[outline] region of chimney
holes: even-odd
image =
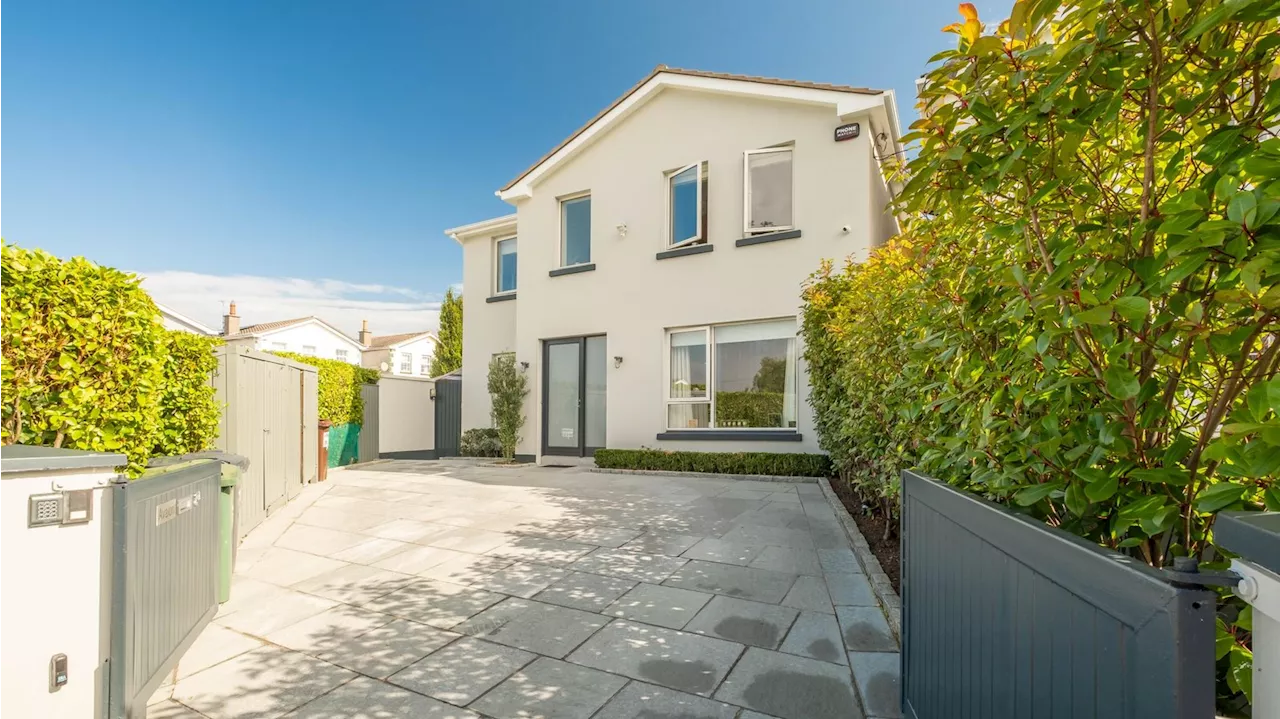
[[[230,336],[239,332],[240,328],[240,319],[236,312],[236,304],[234,300],[229,303],[229,313],[223,316],[223,336]]]
[[[368,324],[367,319],[362,321],[362,327],[359,333],[358,338],[360,344],[367,347],[370,343],[373,337],[372,333],[368,330]]]

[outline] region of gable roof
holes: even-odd
[[[372,337],[365,349],[372,350],[394,348],[402,344],[425,337],[429,338],[433,341],[438,343],[438,339],[429,331],[420,331],[390,335],[376,336]]]
[[[194,332],[208,336],[215,336],[221,333],[213,328],[180,313],[167,306],[160,303],[155,304],[162,314],[179,323],[190,327]]]
[[[542,175],[574,154],[598,134],[628,115],[650,97],[666,87],[676,87],[713,92],[747,95],[814,104],[834,105],[838,117],[879,107],[886,107],[895,143],[898,137],[896,105],[892,91],[850,86],[674,68],[659,64],[652,72],[496,193],[502,199],[508,201],[526,198],[532,195],[532,184]]]
[[[251,337],[257,337],[312,322],[317,324],[338,336],[348,341],[357,347],[363,347],[360,343],[328,323],[315,316],[297,318],[256,324],[243,327],[237,332],[227,336],[226,339],[233,339]]]

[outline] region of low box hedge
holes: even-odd
[[[828,455],[807,453],[665,451],[652,449],[602,449],[595,452],[595,463],[599,468],[661,471],[700,472],[706,473],[808,477],[831,476],[831,463]]]

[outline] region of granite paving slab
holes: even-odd
[[[593,719],[734,719],[740,708],[709,699],[637,681],[631,681],[623,690],[613,697]]]
[[[509,598],[455,627],[455,631],[502,644],[558,658],[562,657],[608,623],[608,618],[580,610],[522,599]]]
[[[571,572],[534,596],[535,600],[583,610],[599,612],[636,585],[636,581],[581,572]]]
[[[849,652],[848,657],[857,687],[868,715],[885,719],[899,719],[902,715],[900,697],[900,654],[896,652],[883,653],[871,652]]]
[[[457,705],[466,705],[536,658],[535,654],[473,638],[463,638],[429,655],[391,676],[389,682],[422,694]]]
[[[898,647],[882,611],[878,606],[862,607],[851,607],[841,606],[836,609],[837,615],[846,647],[849,651],[860,652],[896,652]]]
[[[682,558],[708,561],[745,566],[766,549],[762,544],[752,544],[715,538],[704,538],[683,553]]]
[[[351,564],[303,581],[293,585],[293,589],[340,602],[356,604],[371,600],[402,588],[416,580],[413,576],[357,564]]]
[[[357,636],[351,636],[329,644],[316,656],[340,666],[380,679],[384,679],[458,638],[458,634],[402,619],[394,620]]]
[[[834,614],[834,608],[828,590],[826,582],[822,576],[800,576],[782,601],[783,605],[806,611],[813,611]]]
[[[613,602],[602,613],[610,617],[618,617],[675,629],[683,628],[714,595],[683,589],[642,583]]]
[[[470,706],[474,709],[497,719],[587,719],[626,684],[627,680],[604,672],[548,658],[541,657],[492,689]]]
[[[863,717],[847,667],[797,656],[751,647],[716,692],[714,698],[784,719],[859,719]]]
[[[684,627],[686,631],[712,636],[742,644],[774,649],[781,643],[799,612],[792,608],[717,595]]]
[[[567,657],[569,662],[708,697],[728,672],[742,651],[742,645],[689,633],[621,620],[616,620],[599,631]]]
[[[829,614],[813,612],[802,612],[791,628],[780,648],[780,651],[834,663],[845,664],[847,660],[839,625],[835,617]]]
[[[568,570],[544,565],[525,563],[515,563],[505,568],[471,581],[469,585],[513,596],[529,598],[537,594],[568,574]]]
[[[504,599],[503,595],[444,582],[429,580],[422,580],[364,604],[369,608],[443,629],[448,629]]]
[[[294,709],[355,677],[351,672],[307,655],[272,646],[266,646],[232,658],[181,681],[175,686],[173,699],[213,719],[254,719],[278,716]]]
[[[662,584],[769,603],[777,603],[783,600],[796,580],[796,575],[760,569],[693,560],[682,567]]]
[[[600,549],[570,565],[574,570],[652,583],[661,583],[684,565],[687,560],[659,555],[643,554],[616,549]]]
[[[285,719],[391,719],[395,718],[416,719],[481,719],[476,713],[447,704],[425,696],[365,677],[355,679],[285,715]]]
[[[635,539],[623,545],[623,549],[644,554],[678,556],[702,539],[698,536],[663,532],[646,532]]]

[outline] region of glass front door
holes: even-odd
[[[603,335],[551,340],[544,341],[543,404],[543,454],[589,456],[605,444],[606,386],[606,339]]]

